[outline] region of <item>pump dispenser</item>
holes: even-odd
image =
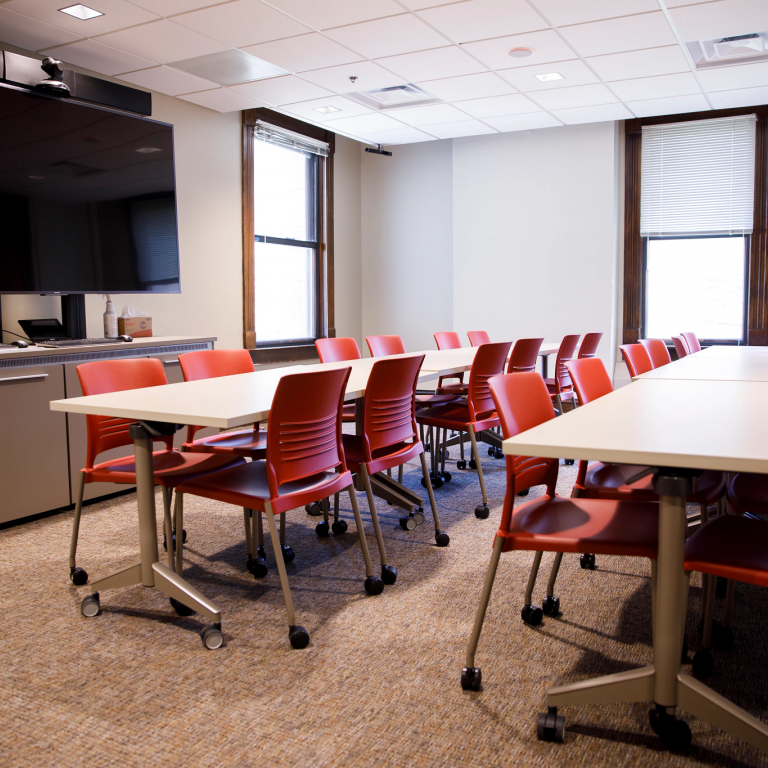
[[[114,310],[113,301],[112,303],[111,295],[104,295],[107,301],[106,310],[103,316],[104,328],[104,334],[105,338],[117,338],[118,334],[118,329],[117,316]]]

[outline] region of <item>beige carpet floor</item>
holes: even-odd
[[[363,563],[348,499],[343,499],[342,514],[350,526],[347,535],[317,539],[315,521],[299,509],[289,514],[288,539],[297,556],[288,569],[299,620],[312,635],[309,647],[299,652],[290,648],[279,580],[268,541],[269,576],[258,582],[246,572],[241,510],[191,497],[186,504],[186,578],[222,607],[226,646],[212,653],[202,648],[199,617],[179,618],[159,593],[138,586],[102,594],[103,614],[90,620],[81,616],[78,605],[89,588],[72,586],[68,580],[67,551],[72,512],[0,531],[0,605],[4,619],[0,673],[0,765],[10,768],[25,766],[441,766],[747,766],[768,765],[768,757],[688,716],[695,742],[686,754],[668,754],[648,726],[647,704],[566,708],[565,744],[537,742],[534,721],[549,685],[627,669],[651,662],[650,582],[648,562],[600,557],[596,572],[581,571],[576,555],[565,558],[558,585],[563,614],[532,629],[521,622],[519,613],[531,555],[520,553],[503,556],[478,653],[485,689],[478,694],[461,691],[459,677],[503,499],[503,462],[485,458],[492,511],[484,522],[472,514],[480,494],[475,473],[454,471],[454,480],[437,492],[439,508],[452,543],[447,549],[435,548],[430,519],[411,533],[397,525],[398,510],[379,504],[389,560],[399,569],[398,582],[379,597],[365,596]],[[736,593],[736,651],[718,654],[711,686],[762,719],[768,719],[767,592],[740,584]],[[91,505],[84,510],[79,561],[95,579],[136,560],[139,546],[134,495]],[[698,578],[692,586],[687,642],[695,651],[701,594]],[[570,493],[575,468],[561,467],[560,494]],[[366,505],[359,495],[371,551],[376,549]],[[420,489],[417,466],[407,467],[405,484]],[[535,594],[542,598],[546,581],[542,578]]]

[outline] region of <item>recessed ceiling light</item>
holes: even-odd
[[[552,73],[538,74],[534,76],[539,80],[543,82],[547,82],[561,80],[565,79],[560,73],[554,72]]]
[[[59,9],[61,12],[82,20],[86,20],[103,15],[103,13],[81,4],[77,4],[65,8]]]
[[[314,111],[317,111],[323,114],[333,113],[337,112],[341,112],[342,110],[336,107],[328,105],[330,106],[326,106],[315,108],[314,107]]]
[[[511,49],[508,53],[509,56],[515,58],[522,58],[527,57],[532,55],[533,51],[532,49],[521,47]]]
[[[152,147],[144,147],[134,150],[138,153],[143,153],[147,154],[157,152],[161,152],[163,149]]]

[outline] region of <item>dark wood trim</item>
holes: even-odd
[[[749,291],[747,341],[748,345],[768,345],[768,303],[766,294],[768,258],[768,116],[764,113],[758,116],[756,140],[754,217],[749,269]]]
[[[324,237],[321,245],[325,272],[326,314],[326,325],[325,332],[327,337],[332,338],[336,336],[335,319],[335,274],[334,251],[334,166],[332,153],[324,165],[325,176],[324,221]]]
[[[640,200],[641,154],[642,136],[639,131],[630,131],[627,124],[625,151],[625,208],[624,231],[624,294],[623,299],[624,327],[622,337],[622,344],[637,343],[640,337],[642,321],[642,239],[640,235]]]
[[[242,196],[243,270],[243,345],[246,350],[256,348],[255,310],[254,299],[254,230],[253,211],[254,199],[253,195],[254,183],[253,126],[244,119],[243,130],[242,177],[243,181]]]
[[[254,364],[261,364],[281,362],[287,362],[318,358],[318,354],[314,344],[308,344],[304,345],[258,348],[249,350]]]

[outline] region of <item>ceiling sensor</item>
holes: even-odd
[[[533,51],[532,49],[523,47],[517,47],[519,48],[514,48],[509,51],[508,55],[513,58],[524,58],[532,55]]]
[[[381,144],[377,144],[377,148],[366,147],[365,152],[386,156],[392,156],[392,152],[390,151],[383,150]]]

